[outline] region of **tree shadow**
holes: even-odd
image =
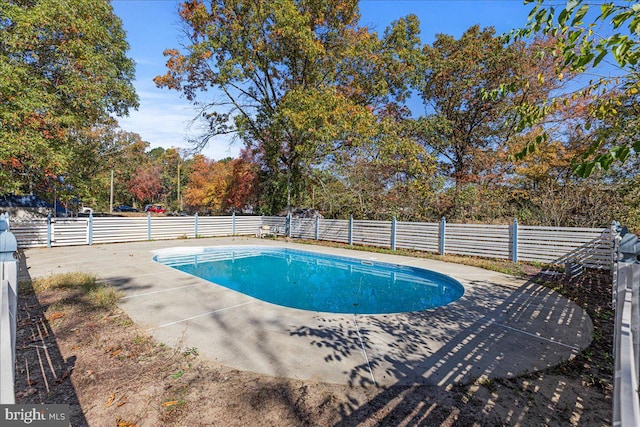
[[[379,425],[438,425],[450,418],[451,425],[464,425],[478,421],[468,416],[473,410],[459,400],[471,401],[481,395],[476,384],[487,384],[493,387],[502,380],[541,371],[574,357],[590,344],[593,329],[590,317],[579,306],[539,283],[541,278],[532,278],[515,291],[488,283],[475,283],[475,292],[455,304],[427,311],[385,316],[355,316],[363,348],[367,355],[367,362],[355,367],[349,375],[349,386],[354,387],[376,387],[380,392],[367,402],[355,402],[341,406],[341,419],[335,426],[359,425],[375,414]],[[315,337],[314,345],[325,350],[328,358],[352,356],[358,350],[351,333],[337,330],[329,324],[318,327],[305,326],[290,332],[294,336]],[[562,406],[581,412],[579,398],[560,391],[553,402],[547,402],[552,411]],[[532,409],[525,403],[520,406],[520,413],[511,415],[514,420],[520,419]],[[498,424],[505,421],[485,408],[485,418],[493,416]],[[487,402],[475,401],[481,410]],[[318,321],[327,321],[319,315]]]
[[[71,356],[65,359],[61,352],[49,320],[45,314],[48,307],[40,302],[31,284],[31,278],[26,263],[26,259],[23,252],[19,250],[18,254],[20,285],[19,284],[16,341],[16,369],[15,382],[16,404],[68,404],[70,409],[70,424],[74,426],[87,426],[88,422],[85,417],[74,386],[71,380],[76,362],[76,356]]]

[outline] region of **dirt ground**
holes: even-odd
[[[83,296],[79,289],[67,288],[35,292],[30,283],[21,283],[19,298],[16,389],[18,403],[65,403],[70,405],[73,426],[434,426],[602,426],[611,425],[613,360],[611,354],[613,315],[610,305],[610,279],[607,273],[590,272],[575,280],[547,281],[552,276],[532,268],[530,278],[561,292],[587,310],[594,323],[594,339],[591,345],[572,360],[543,371],[529,373],[510,379],[476,381],[447,388],[432,386],[394,387],[358,387],[277,378],[231,369],[199,356],[197,348],[170,348],[154,341],[116,306],[108,309],[97,307]]]

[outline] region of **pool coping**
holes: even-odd
[[[434,260],[311,245],[281,240],[230,237],[180,240],[170,240],[24,250],[28,270],[21,269],[20,274],[31,278],[58,273],[80,271],[91,273],[120,290],[124,296],[118,303],[132,319],[160,341],[172,346],[196,347],[202,356],[234,368],[274,376],[352,385],[402,385],[425,384],[447,386],[485,376],[490,378],[509,377],[554,365],[572,357],[591,342],[593,327],[591,320],[584,310],[560,295],[538,284],[488,270]],[[461,298],[443,307],[410,313],[374,315],[348,315],[306,311],[270,304],[181,272],[153,261],[153,251],[164,248],[221,246],[220,245],[274,246],[422,268],[445,274],[459,281],[466,289]]]

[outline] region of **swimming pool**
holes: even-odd
[[[453,278],[433,271],[413,267],[283,248],[247,246],[219,247],[162,251],[154,257],[155,261],[211,282],[267,302],[293,308],[322,312],[364,314],[379,314],[420,311],[445,305],[460,298],[464,292],[463,286]]]

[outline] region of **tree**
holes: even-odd
[[[152,202],[157,200],[161,197],[163,189],[162,182],[162,168],[158,165],[149,164],[140,166],[137,170],[135,174],[130,180],[128,185],[129,191],[138,201],[145,202],[145,201]]]
[[[12,192],[29,191],[48,178],[66,174],[71,170],[73,153],[80,148],[78,136],[80,132],[108,119],[109,115],[126,115],[129,108],[138,106],[132,82],[134,75],[134,63],[125,55],[128,48],[120,20],[115,16],[108,0],[69,0],[62,2],[55,0],[5,0],[0,3],[0,136],[3,142],[0,146],[0,192]]]
[[[181,4],[179,13],[187,28],[189,43],[184,51],[166,50],[168,72],[154,80],[158,86],[179,90],[202,108],[201,118],[208,122],[208,131],[200,142],[205,145],[213,136],[233,133],[242,139],[260,165],[266,209],[273,212],[301,198],[311,169],[345,146],[351,146],[367,138],[374,123],[374,109],[387,101],[390,96],[401,97],[408,80],[401,78],[406,69],[398,65],[391,74],[385,60],[396,58],[391,52],[403,39],[406,47],[416,40],[417,25],[415,20],[402,21],[404,31],[389,32],[384,40],[357,25],[358,17],[357,0],[285,0],[244,2],[239,0],[216,1],[207,6],[200,0],[188,0]],[[207,101],[203,93],[212,88],[221,94],[220,101]]]
[[[114,119],[77,132],[76,138],[78,142],[76,147],[70,155],[70,161],[73,167],[68,169],[65,177],[73,186],[73,196],[86,205],[98,209],[107,210],[109,205],[111,170],[115,172],[114,192],[117,199],[130,203],[131,195],[123,196],[123,192],[128,192],[121,183],[120,177],[130,145],[140,143],[145,146],[137,134],[121,131]],[[143,162],[143,157],[138,157],[137,163]]]
[[[234,211],[241,211],[244,209],[251,209],[255,206],[257,201],[258,177],[258,166],[252,159],[245,149],[240,153],[240,157],[231,161],[231,175],[226,197],[226,206]]]
[[[504,171],[494,169],[499,165],[499,152],[515,134],[513,128],[505,125],[511,118],[513,109],[520,104],[545,98],[551,90],[557,87],[558,81],[553,78],[553,62],[530,58],[531,50],[521,43],[505,44],[492,28],[484,29],[474,26],[469,29],[457,40],[451,36],[439,34],[434,43],[423,47],[424,68],[420,70],[415,84],[427,108],[427,114],[416,121],[416,131],[427,149],[442,160],[441,168],[453,181],[455,191],[453,201],[452,215],[458,215],[456,206],[462,202],[457,197],[465,184],[479,182],[491,174],[499,177]],[[506,85],[512,88],[509,96],[489,97],[485,94]]]
[[[184,194],[184,202],[190,210],[209,213],[224,213],[226,197],[228,189],[231,172],[230,160],[217,162],[200,154],[194,157],[190,172],[188,178],[188,182]]]
[[[165,202],[170,210],[177,210],[181,208],[180,200],[181,196],[181,192],[186,182],[187,169],[190,162],[182,158],[180,150],[176,148],[165,149],[157,146],[148,152],[150,160],[153,164],[159,166],[161,170],[162,193],[165,198]]]
[[[566,93],[543,102],[523,106],[519,111],[522,123],[534,123],[543,119],[556,104],[565,102],[577,93],[581,96],[590,95],[593,100],[589,119],[583,124],[586,130],[593,126],[599,126],[597,134],[591,145],[591,149],[574,165],[574,172],[581,176],[587,176],[597,169],[607,169],[615,162],[623,162],[631,155],[640,153],[640,142],[637,138],[639,110],[637,101],[640,87],[640,6],[633,0],[601,3],[598,15],[591,19],[589,14],[594,5],[583,0],[572,0],[567,2],[564,8],[557,9],[546,0],[537,0],[529,15],[529,21],[526,27],[512,32],[509,36],[518,39],[526,39],[538,34],[552,35],[557,41],[553,49],[546,52],[561,59],[562,66],[573,72],[586,74],[591,71],[596,76],[571,93]],[[604,63],[618,70],[613,76],[598,74],[592,71]],[[535,149],[540,139],[531,141],[520,154],[521,157]],[[564,70],[558,67],[557,74],[562,77]],[[534,0],[525,0],[526,5]]]

